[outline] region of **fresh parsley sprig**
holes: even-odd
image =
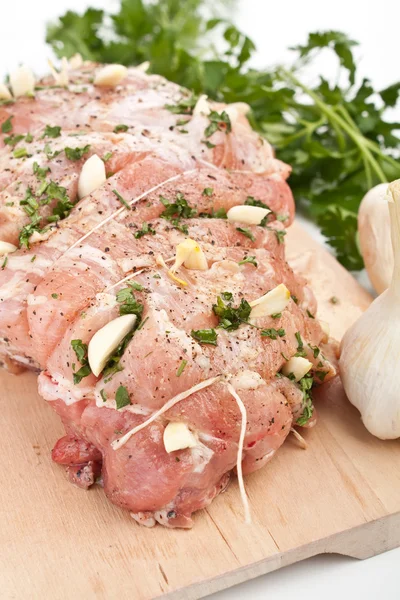
[[[251,108],[249,119],[254,128],[275,146],[278,157],[293,166],[290,183],[299,208],[318,223],[342,263],[349,269],[360,269],[363,265],[357,242],[357,211],[363,195],[375,184],[400,177],[400,163],[395,159],[400,147],[398,132],[400,125],[386,120],[386,109],[396,106],[400,95],[400,81],[380,90],[375,90],[367,79],[360,77],[354,54],[357,43],[340,31],[311,32],[306,43],[293,48],[294,60],[288,68],[251,69],[248,62],[255,49],[254,43],[236,27],[218,14],[218,0],[161,0],[157,2],[121,0],[120,9],[111,15],[91,7],[82,15],[69,11],[56,23],[48,27],[47,40],[59,56],[71,56],[79,51],[85,59],[108,63],[136,64],[149,60],[151,72],[160,74],[188,89],[175,104],[167,107],[172,112],[190,117],[199,95],[204,93],[212,99],[223,102],[246,102]],[[323,51],[329,51],[337,57],[339,70],[337,81],[348,80],[342,85],[321,75],[314,85],[307,85],[304,70]],[[217,120],[209,122],[213,129],[223,123]],[[209,149],[214,146],[207,137],[204,142]]]

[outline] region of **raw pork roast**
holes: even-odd
[[[253,472],[268,463],[294,426],[312,427],[316,420],[309,387],[332,377],[336,371],[322,353],[326,336],[315,317],[316,301],[302,278],[295,275],[285,260],[283,236],[295,213],[292,195],[286,181],[291,169],[275,158],[271,147],[249,127],[244,104],[226,106],[192,98],[188,92],[158,76],[148,76],[139,68],[130,68],[122,82],[111,87],[92,83],[102,66],[87,63],[69,71],[69,86],[55,86],[51,77],[41,81],[33,97],[23,97],[0,105],[1,138],[0,143],[0,239],[21,248],[5,256],[0,273],[0,327],[2,363],[9,369],[30,368],[39,371],[39,392],[63,420],[67,434],[53,447],[52,460],[66,466],[70,479],[84,489],[100,481],[110,501],[129,510],[137,521],[149,526],[157,522],[170,527],[191,527],[193,512],[208,505],[227,485],[238,459],[242,415],[232,387],[247,410],[242,459],[243,473]],[[97,331],[122,314],[136,314],[136,323],[97,378],[90,370],[86,347]],[[284,283],[292,296],[279,314],[250,317],[248,304]],[[78,182],[84,163],[95,154],[104,161],[107,178],[94,192],[78,200]],[[170,272],[178,244],[188,238],[197,242],[207,262],[204,270],[180,267]],[[254,205],[271,210],[258,226],[225,219],[228,210],[237,205]],[[182,449],[166,452],[163,433],[169,423],[181,423],[195,442]],[[302,379],[281,374],[285,364],[296,355],[308,359],[314,366]],[[124,435],[148,419],[171,399],[189,390],[187,396],[122,443]],[[191,393],[191,388],[209,380],[214,383]]]

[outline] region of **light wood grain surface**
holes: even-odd
[[[373,438],[362,426],[358,413],[346,400],[339,380],[327,385],[316,401],[320,419],[316,428],[305,433],[309,448],[304,452],[291,436],[265,469],[245,478],[252,509],[253,525],[244,525],[236,481],[208,509],[196,515],[194,528],[190,531],[141,528],[123,511],[111,505],[97,486],[86,493],[68,483],[63,469],[51,462],[49,451],[63,431],[56,415],[37,394],[34,374],[17,376],[1,373],[0,548],[0,598],[19,599],[148,599],[165,595],[169,598],[191,600],[319,553],[334,552],[364,558],[400,545],[400,445],[397,441],[383,442]],[[319,301],[319,316],[330,323],[332,334],[338,338],[369,304],[370,298],[344,269],[295,224],[287,236],[288,256],[291,263],[310,280]],[[335,294],[340,302],[333,306],[329,300]]]

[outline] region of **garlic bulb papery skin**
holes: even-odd
[[[387,198],[390,216],[391,234],[394,256],[394,267],[392,279],[389,288],[379,296],[345,334],[341,344],[340,371],[345,391],[350,401],[360,412],[363,423],[372,434],[382,439],[394,439],[400,437],[400,395],[398,378],[400,354],[400,187],[400,180],[396,180],[388,187]]]
[[[372,285],[378,294],[382,293],[389,285],[392,277],[393,269],[393,251],[390,236],[390,220],[386,193],[388,188],[388,184],[384,183],[376,186],[369,191],[364,197],[359,208],[358,219],[358,230],[360,249],[370,281]]]

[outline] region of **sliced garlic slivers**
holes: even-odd
[[[290,292],[283,283],[276,287],[258,299],[249,303],[252,309],[250,317],[253,318],[268,316],[282,312],[286,307],[290,300]]]
[[[269,209],[260,207],[244,205],[239,205],[231,208],[227,213],[227,217],[229,222],[238,223],[242,223],[252,225],[259,225],[264,218],[271,212]]]
[[[22,65],[10,74],[10,83],[13,94],[16,98],[27,94],[31,94],[34,92],[35,82],[35,78],[30,68],[24,65]]]
[[[80,199],[88,195],[103,185],[107,181],[105,166],[104,162],[94,153],[83,165],[78,184],[78,195]]]
[[[135,324],[137,316],[133,315],[123,315],[111,321],[95,333],[88,345],[88,361],[92,371],[95,376],[99,376],[113,352],[114,352],[125,337],[132,329]]]
[[[12,99],[12,96],[8,88],[5,84],[1,83],[0,84],[0,100],[8,100]]]
[[[17,249],[18,248],[14,245],[10,243],[4,241],[0,241],[0,256],[4,256],[5,255],[16,251]]]
[[[193,110],[193,115],[199,115],[208,116],[211,112],[211,107],[208,101],[207,100],[207,95],[201,95],[198,100]]]
[[[74,69],[79,69],[83,64],[83,60],[81,54],[77,53],[69,59],[69,65],[71,69],[76,70]]]
[[[189,429],[185,423],[181,422],[169,422],[164,431],[163,438],[164,446],[167,453],[169,453],[178,450],[195,447],[197,445],[197,441],[193,433]]]
[[[187,238],[176,246],[176,257],[174,265],[170,268],[173,273],[183,264],[187,269],[198,270],[208,270],[208,263],[203,251],[198,243],[190,238]]]
[[[311,369],[313,365],[310,361],[303,357],[292,357],[286,362],[282,368],[282,373],[286,376],[293,374],[296,382],[303,378]]]
[[[328,322],[321,320],[319,320],[319,323],[324,334],[323,342],[327,342],[330,335],[330,326]]]
[[[117,64],[111,64],[102,68],[96,75],[94,79],[94,85],[101,86],[116,86],[126,77],[127,73],[127,69],[125,66]]]
[[[150,63],[149,61],[145,61],[136,66],[136,69],[143,72],[144,73],[146,73],[150,67]]]

